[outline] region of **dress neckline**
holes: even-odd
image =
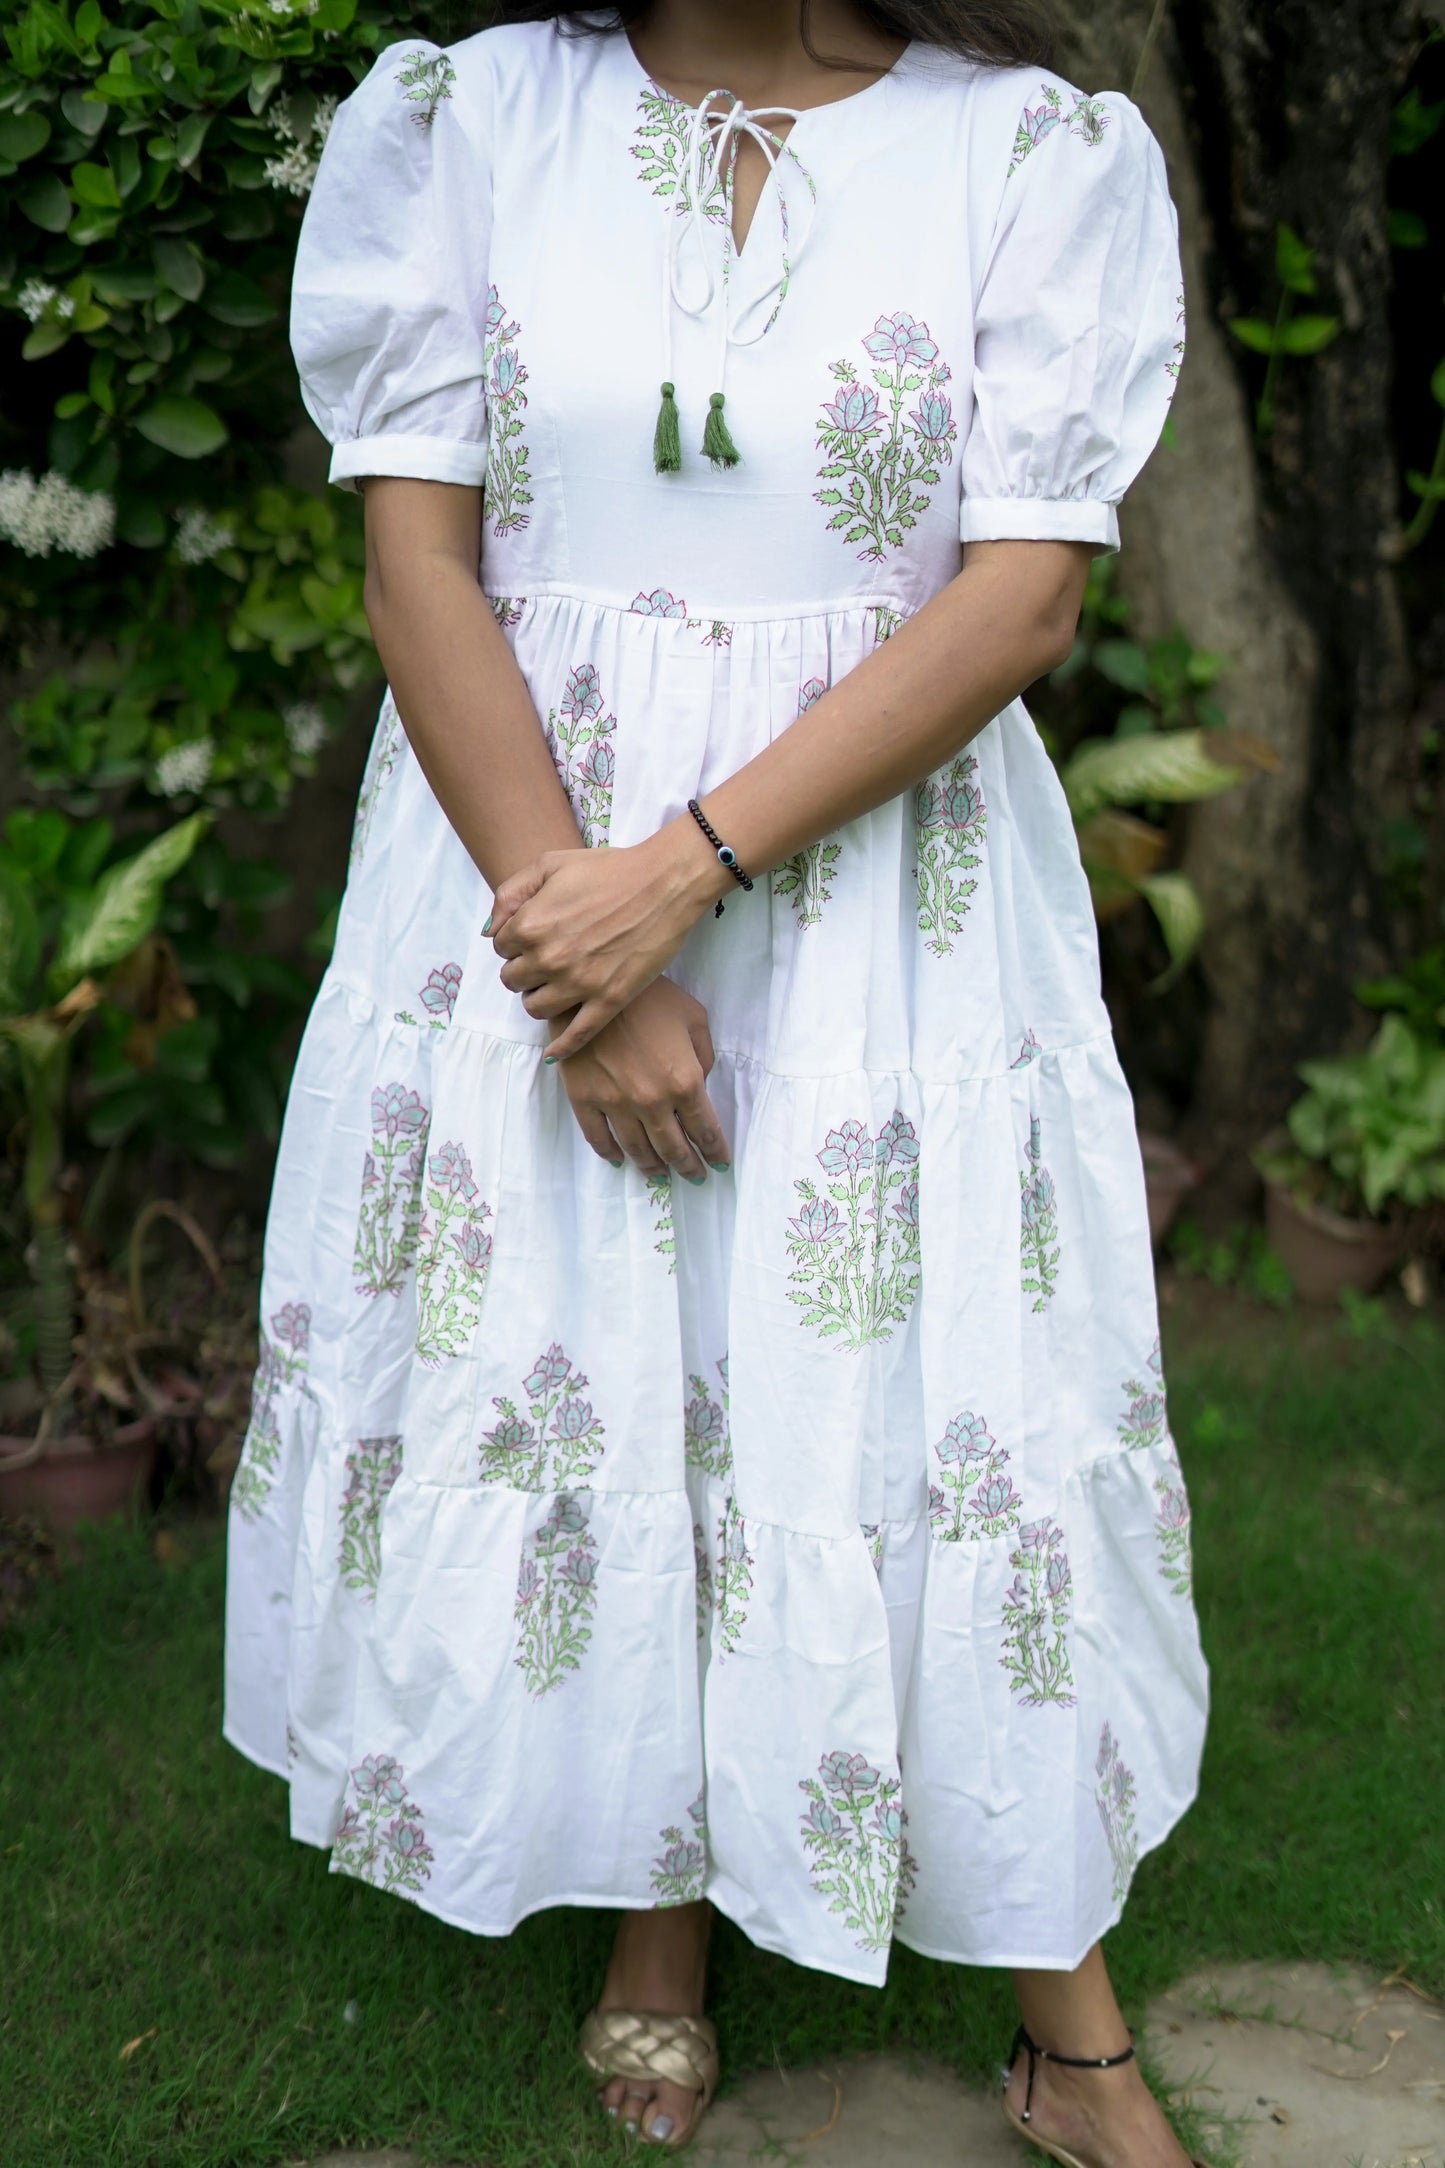
[[[917,41],[909,39],[893,64],[870,83],[842,97],[804,108],[788,108],[797,115],[790,133],[819,116],[838,110],[856,108],[859,103],[887,90],[907,69],[916,51]],[[641,61],[625,28],[619,28],[615,34],[624,49],[624,55],[636,89],[650,91],[686,112],[695,112],[697,107],[657,82]],[[760,107],[759,111],[783,110],[779,107]],[[726,90],[727,95],[736,97],[736,93]]]

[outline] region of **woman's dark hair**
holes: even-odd
[[[858,0],[858,12],[880,30],[947,49],[964,57],[993,65],[1048,65],[1051,51],[1050,20],[1046,0]],[[646,15],[646,0],[621,1],[611,9],[591,10],[580,20],[575,11],[528,4],[526,0],[503,1],[490,10],[490,20],[499,24],[556,20],[577,31],[604,31],[627,27]],[[813,52],[808,36],[809,0],[800,0],[803,37]]]

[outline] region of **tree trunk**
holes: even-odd
[[[1398,484],[1391,441],[1389,283],[1385,182],[1389,120],[1409,66],[1415,9],[1401,0],[1163,0],[1161,30],[1137,97],[1166,154],[1180,218],[1190,322],[1172,445],[1161,448],[1129,499],[1121,575],[1146,635],[1182,623],[1196,643],[1231,659],[1221,691],[1231,724],[1271,743],[1282,767],[1191,813],[1186,861],[1210,908],[1202,962],[1208,1007],[1189,1129],[1236,1200],[1246,1151],[1296,1092],[1295,1063],[1339,1044],[1351,1030],[1351,984],[1384,961],[1389,935],[1377,872],[1384,821],[1402,805],[1407,787],[1409,667],[1397,582],[1380,546],[1395,524]],[[1224,328],[1230,315],[1274,313],[1276,224],[1284,220],[1313,248],[1320,293],[1305,306],[1343,319],[1341,336],[1319,355],[1284,362],[1275,430],[1260,447],[1252,410],[1259,369]],[[1155,12],[1152,0],[1123,0],[1105,15],[1087,0],[1067,0],[1062,65],[1087,88],[1130,85]]]

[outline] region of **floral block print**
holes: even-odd
[[[665,1171],[647,1178],[647,1186],[654,1213],[654,1248],[667,1262],[669,1272],[675,1276],[677,1268],[671,1177],[670,1172]]]
[[[648,592],[639,591],[629,606],[629,614],[638,614],[646,617],[685,620],[687,616],[687,607],[685,601],[675,597],[666,589],[658,588]]]
[[[562,1684],[568,1674],[577,1670],[591,1638],[590,1621],[596,1608],[597,1544],[590,1532],[586,1511],[575,1495],[560,1494],[532,1541],[532,1556],[524,1555],[520,1565],[514,1614],[519,1630],[515,1661],[533,1698],[540,1698]]]
[[[418,995],[421,1005],[428,1013],[428,1026],[434,1030],[445,1029],[451,1019],[462,980],[462,967],[454,961],[435,968],[430,972]],[[418,1019],[413,1013],[403,1010],[394,1014],[394,1021],[417,1027]]]
[[[1180,336],[1173,346],[1171,359],[1165,362],[1164,366],[1167,373],[1175,380],[1179,376],[1186,348],[1186,315],[1185,294],[1182,286],[1177,297],[1176,312],[1176,322],[1180,328]]]
[[[899,1802],[900,1785],[897,1778],[886,1778],[860,1754],[837,1750],[823,1755],[817,1777],[799,1781],[809,1803],[800,1823],[814,1889],[830,1899],[828,1911],[841,1915],[862,1950],[879,1951],[888,1948],[896,1919],[916,1882],[917,1866],[906,1840],[907,1815]]]
[[[746,1526],[733,1497],[729,1496],[717,1526],[717,1557],[716,1594],[722,1656],[735,1652],[747,1617],[747,1608],[753,1585],[754,1556],[747,1547]]]
[[[382,782],[395,766],[403,737],[401,719],[388,693],[371,746],[359,793],[350,846],[350,863],[354,868],[364,856]]]
[[[591,1479],[603,1451],[603,1426],[584,1394],[589,1382],[556,1342],[538,1357],[522,1384],[528,1414],[522,1415],[511,1398],[493,1397],[499,1417],[493,1430],[485,1432],[479,1449],[481,1479],[529,1492],[558,1491]]]
[[[1138,1859],[1135,1807],[1136,1792],[1135,1777],[1122,1761],[1119,1746],[1107,1722],[1102,1728],[1096,1762],[1097,1789],[1096,1800],[1113,1867],[1113,1895],[1116,1903],[1124,1903]]]
[[[874,621],[874,647],[881,645],[899,629],[904,621],[904,613],[887,605],[872,605],[869,613]]]
[[[1018,1070],[1029,1066],[1041,1056],[1042,1048],[1032,1028],[1028,1027],[1020,1044],[1019,1052],[1010,1065],[1011,1070]]]
[[[389,1893],[417,1895],[430,1877],[434,1854],[427,1843],[420,1807],[408,1794],[401,1765],[391,1756],[371,1754],[349,1773],[347,1796],[333,1843],[332,1858],[339,1870],[367,1881]]]
[[[584,662],[569,672],[560,707],[549,711],[545,734],[556,770],[569,799],[585,845],[590,849],[607,846],[616,764],[612,740],[616,729],[616,716],[605,712],[596,665]]]
[[[649,83],[639,94],[638,115],[631,151],[638,164],[640,178],[680,216],[692,209],[688,175],[688,145],[693,109]],[[708,186],[699,207],[710,222],[726,224],[730,216],[726,180],[708,164]]]
[[[402,1437],[392,1435],[358,1440],[348,1452],[344,1466],[348,1484],[341,1499],[339,1565],[344,1586],[374,1600],[380,1578],[380,1520],[382,1504],[397,1480],[402,1464]]]
[[[871,1562],[876,1573],[881,1575],[884,1547],[884,1536],[882,1524],[860,1524],[861,1533],[868,1547]]]
[[[946,385],[952,376],[925,324],[901,312],[879,317],[863,345],[872,360],[867,384],[852,361],[841,360],[829,365],[839,389],[820,411],[816,444],[826,455],[818,474],[828,486],[815,492],[815,500],[829,512],[828,528],[856,546],[861,561],[881,561],[889,549],[902,549],[905,535],[932,500],[927,492],[939,484],[943,467],[951,464],[958,431]]]
[[[372,1148],[364,1156],[357,1230],[353,1258],[353,1284],[358,1293],[368,1297],[389,1294],[398,1297],[416,1258],[422,1210],[421,1189],[430,1113],[418,1094],[400,1082],[376,1086],[371,1093]]]
[[[288,1302],[270,1318],[270,1334],[261,1333],[258,1364],[254,1375],[249,1423],[232,1484],[231,1496],[242,1518],[254,1523],[270,1493],[281,1456],[279,1401],[283,1390],[303,1377],[308,1364],[311,1309],[306,1302]]]
[[[1163,1474],[1155,1481],[1154,1490],[1159,1502],[1155,1520],[1155,1527],[1160,1559],[1159,1571],[1176,1595],[1188,1599],[1192,1592],[1191,1510],[1176,1458],[1172,1465],[1177,1484]]]
[[[1009,1676],[1010,1689],[1025,1706],[1074,1705],[1073,1676],[1066,1641],[1071,1612],[1072,1582],[1062,1529],[1046,1519],[1021,1526],[1016,1549],[1009,1556],[1017,1572],[1004,1600],[1004,1656],[1000,1659]]]
[[[489,598],[492,610],[499,626],[503,629],[513,628],[520,622],[525,604],[525,598],[493,596]]]
[[[531,515],[523,509],[532,502],[523,416],[528,401],[523,387],[529,378],[517,346],[520,324],[509,321],[494,284],[489,288],[484,357],[490,443],[484,498],[494,537],[500,538],[529,526]]]
[[[804,1309],[803,1323],[826,1337],[839,1335],[850,1350],[887,1337],[908,1317],[920,1280],[918,1177],[919,1142],[911,1123],[897,1110],[873,1137],[855,1118],[830,1131],[816,1156],[828,1179],[821,1191],[810,1177],[794,1181],[801,1209],[788,1223],[787,1247],[794,1259],[788,1298]]]
[[[455,80],[455,69],[446,54],[427,55],[420,50],[407,56],[406,64],[398,73],[396,79],[408,101],[415,107],[412,118],[418,126],[431,127],[441,102],[450,98]]]
[[[929,1487],[930,1526],[935,1537],[943,1541],[979,1540],[1011,1533],[1018,1525],[1023,1502],[1006,1470],[1010,1456],[995,1440],[982,1417],[967,1410],[952,1418],[934,1451],[940,1465],[940,1483]]]
[[[965,754],[919,785],[913,794],[917,838],[918,928],[929,936],[926,946],[936,957],[950,954],[977,883],[966,876],[980,864],[988,817],[978,781],[978,763],[972,754]]]
[[[1167,1405],[1163,1381],[1161,1344],[1157,1336],[1146,1360],[1146,1377],[1125,1379],[1120,1390],[1129,1397],[1129,1405],[1119,1420],[1118,1434],[1122,1443],[1131,1450],[1150,1449],[1163,1443],[1167,1433]]]
[[[1028,1166],[1020,1172],[1021,1199],[1021,1290],[1034,1296],[1033,1311],[1042,1314],[1055,1291],[1061,1251],[1058,1232],[1057,1198],[1052,1178],[1041,1160],[1041,1125],[1037,1117],[1032,1118],[1027,1152]]]
[[[824,905],[830,900],[833,882],[841,855],[841,843],[819,840],[785,861],[773,876],[773,894],[779,898],[790,900],[802,926],[815,925],[821,918]],[[805,714],[829,690],[825,679],[812,678],[800,690],[798,714]]]
[[[704,1813],[704,1795],[701,1791],[688,1809],[689,1833],[679,1824],[664,1828],[661,1833],[664,1850],[654,1861],[650,1880],[659,1908],[698,1901],[703,1894],[706,1865],[706,1829]]]
[[[705,647],[730,647],[733,636],[733,626],[725,621],[713,620],[687,619],[688,630],[695,630],[702,633],[701,645]]]
[[[1098,99],[1072,91],[1073,106],[1066,113],[1060,91],[1045,82],[1041,85],[1042,101],[1036,109],[1024,108],[1018,127],[1006,178],[1011,176],[1035,147],[1057,128],[1062,127],[1087,145],[1098,147],[1111,120]]]
[[[684,1410],[684,1443],[686,1463],[726,1482],[731,1477],[732,1463],[728,1424],[727,1357],[716,1364],[723,1382],[721,1402],[710,1397],[706,1380],[699,1374],[689,1376],[692,1395]]]
[[[431,1154],[427,1169],[424,1212],[420,1224],[417,1247],[417,1310],[416,1353],[431,1368],[462,1352],[479,1318],[482,1292],[492,1255],[492,1237],[483,1230],[492,1208],[480,1201],[468,1156],[460,1142],[450,1141]]]
[[[708,1553],[706,1533],[702,1523],[695,1522],[693,1528],[695,1579],[696,1632],[699,1643],[707,1640],[713,1602],[713,1578],[711,1561]]]

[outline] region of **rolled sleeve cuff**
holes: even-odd
[[[982,499],[965,496],[961,511],[961,539],[965,543],[999,540],[1048,540],[1082,542],[1110,552],[1119,548],[1117,506],[1102,500],[1080,499],[1053,500],[1039,497],[1009,497],[1001,499]]]
[[[464,443],[423,436],[383,435],[346,440],[334,446],[329,472],[330,483],[354,490],[357,479],[386,476],[478,486],[484,482],[487,464],[487,442]]]

